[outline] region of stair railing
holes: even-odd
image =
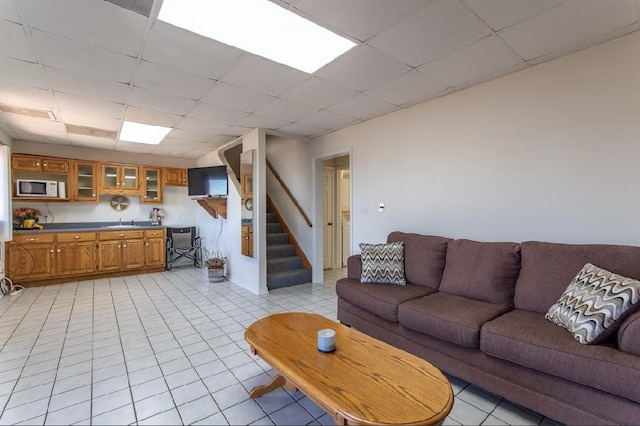
[[[312,227],[312,223],[311,221],[300,205],[297,200],[288,187],[277,172],[271,163],[267,158],[266,161],[267,166],[283,189],[302,216],[305,221],[309,227]]]

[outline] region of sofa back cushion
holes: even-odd
[[[585,264],[590,263],[619,275],[635,279],[640,279],[640,247],[613,245],[573,245],[528,241],[521,244],[522,263],[520,274],[516,283],[514,302],[516,308],[542,313],[546,313],[549,309],[559,298],[572,280]]]
[[[439,287],[445,265],[445,260],[448,242],[452,239],[435,236],[429,236],[410,233],[396,232],[392,232],[388,237],[388,242],[404,242],[405,274],[407,282],[411,284],[429,287],[436,289]]]
[[[520,247],[518,243],[504,242],[481,242],[462,239],[448,242],[445,268],[440,288],[441,291],[491,303],[513,306],[514,287],[520,268]]]

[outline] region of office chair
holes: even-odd
[[[196,226],[191,227],[175,228],[166,227],[166,239],[167,237],[166,248],[167,253],[166,260],[166,270],[171,271],[175,262],[183,258],[193,260],[194,267],[202,267],[201,239],[197,234]]]

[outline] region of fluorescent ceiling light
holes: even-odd
[[[356,44],[304,18],[267,0],[163,0],[158,19],[204,36],[303,71],[311,74],[353,47]]]
[[[128,121],[124,121],[120,134],[120,141],[150,144],[159,144],[172,128],[167,127],[157,126],[138,123]]]

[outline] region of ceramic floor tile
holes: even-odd
[[[246,400],[223,411],[223,413],[229,423],[234,425],[243,424],[249,424],[264,417],[265,413],[257,403],[253,400]]]
[[[204,419],[220,411],[219,410],[215,402],[210,395],[208,395],[198,399],[179,406],[178,410],[182,418],[183,424],[191,424]]]
[[[91,418],[91,401],[87,401],[55,411],[50,407],[44,424],[49,425],[61,425],[74,424]]]
[[[165,411],[172,409],[176,407],[171,394],[168,391],[160,394],[141,400],[135,402],[135,409],[138,420],[143,420]]]
[[[460,392],[456,397],[466,402],[487,413],[492,412],[502,400],[502,399],[479,388],[471,385],[469,385]]]
[[[188,402],[198,399],[204,396],[209,394],[209,390],[202,381],[198,380],[198,381],[179,387],[172,389],[171,392],[176,405],[181,405]]]
[[[157,414],[144,420],[138,421],[138,425],[153,425],[151,426],[159,425],[157,426],[166,425],[176,425],[183,424],[179,413],[177,409],[173,409]],[[211,425],[218,424],[216,423],[208,423]]]
[[[449,417],[458,422],[462,424],[480,424],[487,418],[488,414],[481,410],[466,402],[459,399],[455,399],[453,407],[449,415]]]
[[[269,415],[271,419],[275,424],[290,425],[305,425],[314,420],[314,418],[300,405],[296,403],[293,403]]]
[[[169,390],[163,377],[159,377],[159,378],[137,385],[131,387],[131,391],[133,396],[134,401],[136,401],[147,398],[151,396],[163,393]]]
[[[91,387],[88,385],[63,393],[53,395],[50,400],[48,411],[56,411],[85,402],[90,402],[92,396]],[[85,418],[81,418],[76,421],[84,420]],[[86,418],[91,417],[89,414]]]
[[[91,421],[93,425],[128,425],[133,423],[136,421],[135,416],[133,405],[130,404],[98,415],[94,415]]]

